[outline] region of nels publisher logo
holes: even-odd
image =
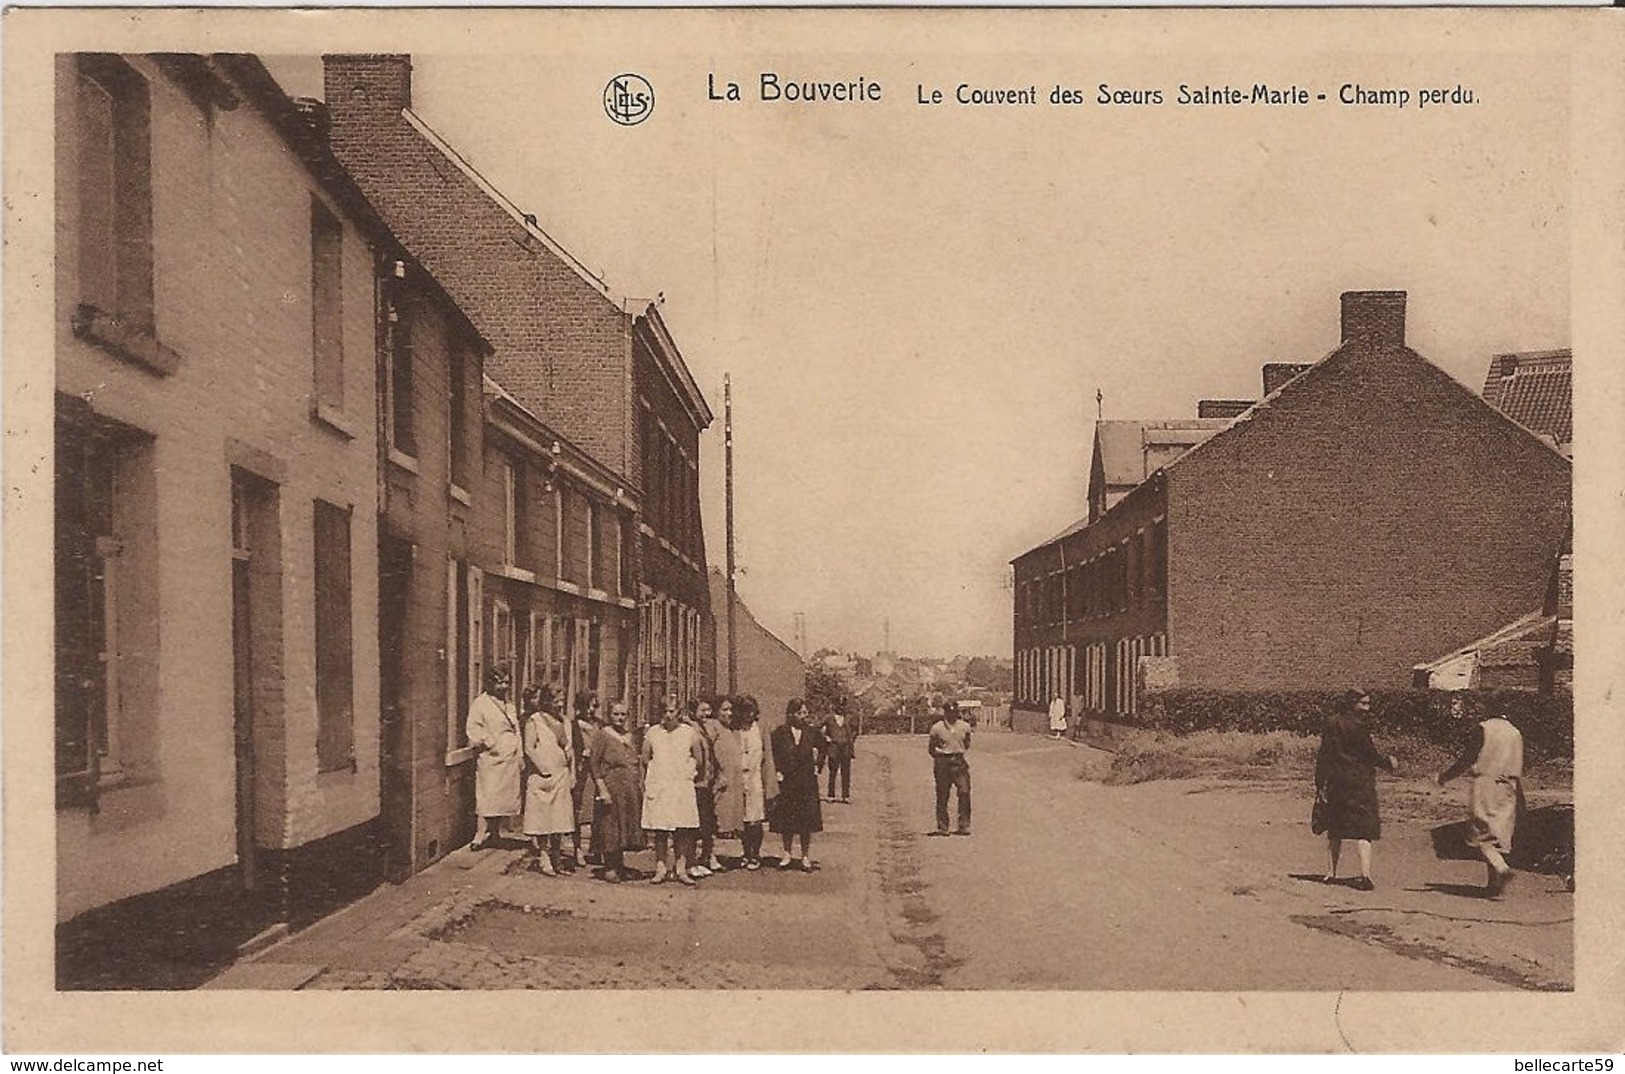
[[[609,81],[604,90],[603,101],[606,114],[618,124],[629,126],[641,123],[651,115],[654,104],[654,92],[651,84],[639,74],[625,73],[616,76]]]

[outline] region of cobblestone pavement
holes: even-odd
[[[730,870],[687,889],[680,884],[605,883],[587,870],[553,879],[531,871],[520,844],[476,852],[462,849],[402,885],[388,887],[226,972],[206,987],[336,989],[864,989],[905,987],[921,979],[916,949],[893,939],[880,889],[875,817],[884,790],[877,765],[855,771],[853,803],[823,803],[825,831],[813,841],[817,872],[780,871],[770,856],[760,871]],[[653,869],[652,853],[628,856],[628,863],[646,874]],[[739,854],[737,841],[723,840],[718,849],[725,862]],[[778,838],[770,833],[763,853],[777,856]]]
[[[732,870],[689,887],[634,882],[612,885],[584,874],[550,879],[527,870],[521,847],[456,853],[403,884],[387,887],[223,974],[205,987],[264,989],[969,989],[1468,990],[1573,988],[1572,897],[1554,877],[1527,875],[1499,902],[1474,898],[1475,865],[1434,861],[1422,826],[1393,823],[1377,854],[1378,892],[1364,894],[1314,883],[1323,846],[1307,832],[1302,787],[1191,780],[1112,788],[1078,779],[1085,748],[1028,735],[981,735],[974,756],[975,836],[927,839],[933,826],[930,764],[921,739],[901,736],[863,740],[854,770],[853,803],[824,803],[825,832],[815,839],[816,873]],[[648,852],[629,859],[640,870],[653,868]]]

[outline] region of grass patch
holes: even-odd
[[[1113,736],[1111,760],[1097,758],[1079,771],[1079,778],[1111,785],[1126,785],[1159,780],[1176,780],[1208,776],[1228,778],[1270,778],[1300,771],[1312,771],[1316,741],[1287,732],[1240,732],[1204,731],[1183,735],[1159,731],[1133,730]]]
[[[1088,741],[1111,753],[1093,753],[1077,772],[1078,779],[1117,786],[1160,780],[1196,779],[1302,781],[1306,786],[1312,783],[1319,737],[1286,732],[1201,731],[1184,734],[1149,729],[1114,726],[1108,737],[1088,736]],[[1399,813],[1448,817],[1462,808],[1456,803],[1441,811],[1432,782],[1435,775],[1456,758],[1453,750],[1418,737],[1379,734],[1373,738],[1378,749],[1396,756],[1398,780],[1385,774],[1378,777],[1385,804],[1392,800]],[[1525,789],[1531,804],[1568,800],[1572,793],[1572,762],[1565,759],[1534,762],[1525,771]],[[1461,797],[1459,784],[1451,784],[1450,802]]]

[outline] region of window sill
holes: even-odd
[[[444,766],[449,768],[458,766],[472,760],[475,754],[473,747],[469,746],[449,751],[445,754]]]
[[[456,483],[453,483],[448,486],[448,492],[451,499],[456,501],[465,506],[471,506],[472,498],[469,492]]]
[[[635,610],[638,606],[636,600],[630,597],[618,597],[615,602],[621,607]]]
[[[350,419],[338,408],[325,403],[315,402],[312,407],[311,414],[312,420],[326,427],[347,439],[355,439],[358,434]]]
[[[496,573],[505,578],[531,584],[537,584],[537,577],[534,572],[511,565],[503,565],[498,567]]]
[[[414,475],[420,475],[420,465],[417,459],[409,454],[391,446],[388,451],[388,461],[393,465]]]
[[[180,354],[160,342],[151,328],[131,326],[122,323],[114,316],[92,305],[82,303],[75,308],[70,319],[75,336],[104,349],[116,357],[142,368],[158,376],[167,376],[177,372],[182,362]]]

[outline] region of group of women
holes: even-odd
[[[1372,706],[1369,692],[1350,690],[1324,726],[1316,763],[1312,830],[1327,837],[1329,867],[1322,881],[1340,884],[1339,869],[1343,842],[1354,842],[1360,871],[1350,884],[1357,890],[1372,891],[1376,887],[1372,875],[1372,844],[1382,836],[1375,775],[1378,769],[1397,771],[1397,759],[1376,749],[1367,726]],[[1511,851],[1519,801],[1522,795],[1523,743],[1521,733],[1502,715],[1478,722],[1458,759],[1436,777],[1440,786],[1465,773],[1473,778],[1469,801],[1471,815],[1467,843],[1487,865],[1486,894],[1497,897],[1514,875],[1505,858]],[[1463,720],[1466,714],[1459,702],[1452,705],[1452,715]]]
[[[486,689],[471,705],[467,721],[468,740],[476,753],[477,850],[497,839],[504,821],[517,816],[533,850],[532,868],[546,876],[600,864],[602,879],[616,884],[636,875],[626,867],[625,854],[642,849],[651,835],[656,855],[652,883],[674,881],[688,886],[724,868],[715,851],[718,836],[738,835],[743,849],[740,865],[757,871],[769,807],[767,774],[772,773],[773,830],[781,835],[785,849],[778,866],[811,871],[810,835],[822,829],[817,778],[825,759],[821,736],[806,724],[806,705],[798,698],[787,707],[787,723],[771,735],[773,766],[769,769],[757,702],[749,696],[694,699],[685,709],[672,694],[664,698],[660,721],[644,730],[639,743],[629,725],[628,705],[617,700],[601,720],[598,699],[590,693],[578,697],[574,721],[565,720],[558,692],[538,684],[525,688],[517,708],[508,701],[512,677],[501,664],[488,671]],[[801,839],[800,860],[791,859],[792,838]],[[583,826],[589,826],[590,839],[583,843]]]

